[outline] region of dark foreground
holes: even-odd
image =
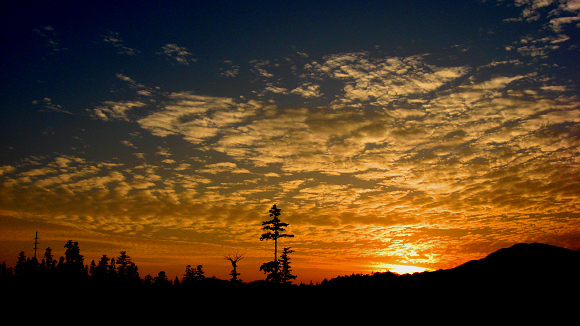
[[[539,244],[520,244],[496,252],[481,260],[472,261],[452,269],[406,275],[399,275],[387,272],[368,275],[341,276],[316,285],[275,284],[268,282],[234,283],[213,278],[209,278],[190,284],[160,286],[98,281],[85,278],[11,278],[2,280],[2,297],[9,300],[2,306],[6,316],[17,315],[31,322],[37,318],[47,321],[78,317],[78,322],[89,321],[133,324],[162,319],[166,323],[191,323],[210,320],[229,322],[254,321],[263,324],[275,324],[294,321],[362,323],[367,320],[383,323],[403,319],[411,323],[438,321],[469,324],[484,321],[506,322],[541,321],[555,324],[573,317],[576,323],[580,298],[580,254],[573,250]]]

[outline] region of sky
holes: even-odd
[[[390,270],[400,272],[450,268],[519,242],[539,242],[580,250],[580,0],[353,1],[21,1],[2,4],[0,66],[0,259],[13,266],[21,249],[31,258],[35,231],[39,231],[40,248],[51,247],[55,256],[63,255],[66,240],[78,241],[86,264],[106,254],[115,258],[121,249],[134,259],[142,276],[165,270],[170,277],[183,275],[186,265],[203,265],[206,275],[227,279],[232,266],[222,256],[243,252],[238,268],[242,281],[265,279],[258,266],[273,259],[273,243],[259,239],[271,205],[277,205],[292,237],[280,239],[279,248],[292,247],[292,270],[303,283],[353,273]]]

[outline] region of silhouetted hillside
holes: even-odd
[[[580,289],[580,253],[572,250],[538,243],[528,244],[519,244],[493,252],[483,259],[470,261],[452,269],[401,275],[390,272],[339,276],[315,285],[280,284],[266,281],[256,281],[248,283],[227,281],[214,278],[205,278],[192,282],[158,282],[159,276],[152,282],[122,282],[117,279],[102,279],[83,273],[79,275],[69,273],[6,275],[0,278],[0,288],[4,296],[11,299],[16,306],[27,301],[33,292],[36,300],[48,308],[63,302],[90,310],[108,310],[131,302],[142,311],[187,311],[201,314],[225,307],[236,307],[237,310],[259,312],[258,305],[276,299],[305,313],[315,312],[321,314],[331,311],[380,311],[384,309],[400,313],[404,311],[412,314],[419,310],[433,314],[448,310],[452,313],[498,315],[517,312],[521,309],[544,311],[568,311],[577,305],[577,294]]]
[[[454,306],[473,312],[482,313],[497,313],[501,311],[512,314],[519,309],[527,313],[534,312],[558,311],[564,313],[577,305],[577,294],[580,289],[580,253],[573,250],[537,243],[531,244],[519,244],[493,252],[483,259],[471,261],[451,269],[420,273],[398,278],[406,281],[403,287],[425,296],[432,295],[436,298],[436,303],[439,307]]]
[[[531,275],[537,276],[548,275],[559,275],[563,277],[578,275],[580,264],[580,253],[576,251],[564,248],[538,243],[529,244],[521,243],[508,248],[504,248],[490,254],[483,259],[470,261],[452,269],[449,271],[465,274],[488,274],[498,276]]]
[[[493,252],[483,259],[471,261],[451,269],[402,275],[398,275],[387,272],[368,275],[354,275],[337,277],[324,282],[317,287],[317,291],[360,297],[375,293],[378,297],[383,293],[389,293],[384,300],[391,304],[398,300],[407,300],[415,302],[418,298],[429,301],[433,305],[440,306],[452,305],[464,307],[485,306],[493,304],[498,307],[508,306],[525,302],[529,304],[558,304],[570,303],[571,298],[576,298],[576,291],[580,290],[580,253],[573,250],[537,243],[529,244],[522,243]]]

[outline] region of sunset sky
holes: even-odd
[[[78,241],[86,264],[104,254],[115,258],[122,249],[134,259],[142,277],[163,270],[172,278],[183,275],[186,265],[203,265],[206,275],[228,280],[231,267],[224,254],[245,253],[237,268],[245,282],[264,278],[259,265],[273,259],[273,242],[260,242],[261,222],[269,219],[268,210],[275,203],[294,238],[281,238],[279,248],[292,246],[292,271],[304,282],[359,272],[449,268],[519,242],[541,242],[577,250],[580,244],[580,0],[513,0],[273,1],[105,1],[18,1],[1,5],[2,43],[0,62],[0,260],[12,267],[20,250],[32,257],[35,230],[39,232],[41,253],[50,245],[56,257],[63,255],[66,240]]]

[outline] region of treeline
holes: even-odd
[[[157,276],[147,275],[141,279],[137,266],[125,251],[121,251],[117,257],[111,258],[104,254],[97,263],[93,259],[90,264],[86,265],[78,243],[70,240],[64,245],[65,253],[57,261],[50,247],[46,248],[45,252],[40,261],[35,257],[26,257],[24,250],[19,253],[14,268],[8,267],[4,261],[0,266],[0,278],[5,284],[10,282],[23,283],[29,282],[33,283],[44,282],[72,282],[76,283],[83,282],[91,282],[97,284],[120,284],[136,286],[168,287],[174,285],[187,285],[204,280],[205,277],[202,264],[195,267],[187,265],[182,278],[177,277],[173,280],[169,279],[164,271],[160,271]]]
[[[486,306],[485,311],[497,307],[510,307],[514,303],[543,308],[556,306],[560,310],[568,309],[567,304],[580,289],[580,261],[576,252],[561,257],[551,249],[546,255],[535,249],[529,254],[512,249],[492,254],[485,259],[469,262],[452,269],[401,275],[389,272],[338,276],[315,285],[311,283],[298,285],[274,281],[286,278],[284,268],[290,264],[281,256],[280,271],[266,273],[266,280],[245,283],[237,278],[236,263],[241,260],[241,255],[223,257],[233,263],[232,280],[222,280],[204,275],[203,265],[187,266],[182,276],[170,281],[163,270],[154,277],[147,275],[141,278],[137,266],[124,250],[116,257],[102,256],[100,260],[86,264],[77,242],[67,241],[64,256],[56,260],[49,247],[39,262],[35,257],[28,258],[21,251],[14,268],[8,268],[4,261],[0,267],[0,297],[10,299],[9,304],[19,306],[30,301],[39,302],[48,310],[63,306],[72,311],[85,308],[91,311],[116,311],[117,307],[138,306],[146,319],[150,312],[185,311],[201,314],[211,312],[216,315],[223,315],[222,308],[232,312],[255,311],[258,302],[273,306],[280,303],[282,307],[302,307],[294,310],[310,314],[314,311],[379,311],[387,306],[394,311],[430,309],[436,313],[452,307],[477,311]],[[264,312],[258,309],[260,316]]]
[[[51,278],[63,281],[76,281],[83,280],[101,284],[106,283],[118,283],[137,286],[149,286],[161,288],[194,285],[206,280],[202,264],[195,267],[188,265],[181,279],[177,277],[173,280],[169,279],[164,271],[160,271],[157,276],[146,275],[143,279],[139,276],[138,268],[125,251],[121,251],[119,257],[113,258],[103,255],[98,262],[91,261],[90,265],[85,265],[84,258],[81,254],[78,242],[69,241],[64,245],[65,251],[58,261],[55,260],[51,248],[47,248],[40,262],[36,259],[36,241],[35,245],[35,257],[28,258],[21,250],[14,268],[7,268],[4,261],[0,267],[0,277],[2,281],[12,277],[12,281],[21,281]],[[296,275],[292,274],[290,254],[294,252],[290,247],[284,247],[282,254],[278,257],[278,239],[283,238],[290,238],[295,236],[284,232],[288,224],[280,220],[281,210],[274,205],[269,211],[271,219],[262,223],[262,229],[266,232],[261,235],[260,240],[274,240],[274,260],[263,264],[260,269],[266,276],[266,281],[271,284],[280,284],[289,285],[296,279]],[[244,283],[238,278],[237,263],[243,258],[243,254],[229,255],[223,257],[232,264],[231,278],[229,282],[233,284]],[[213,276],[213,281],[218,280]]]

